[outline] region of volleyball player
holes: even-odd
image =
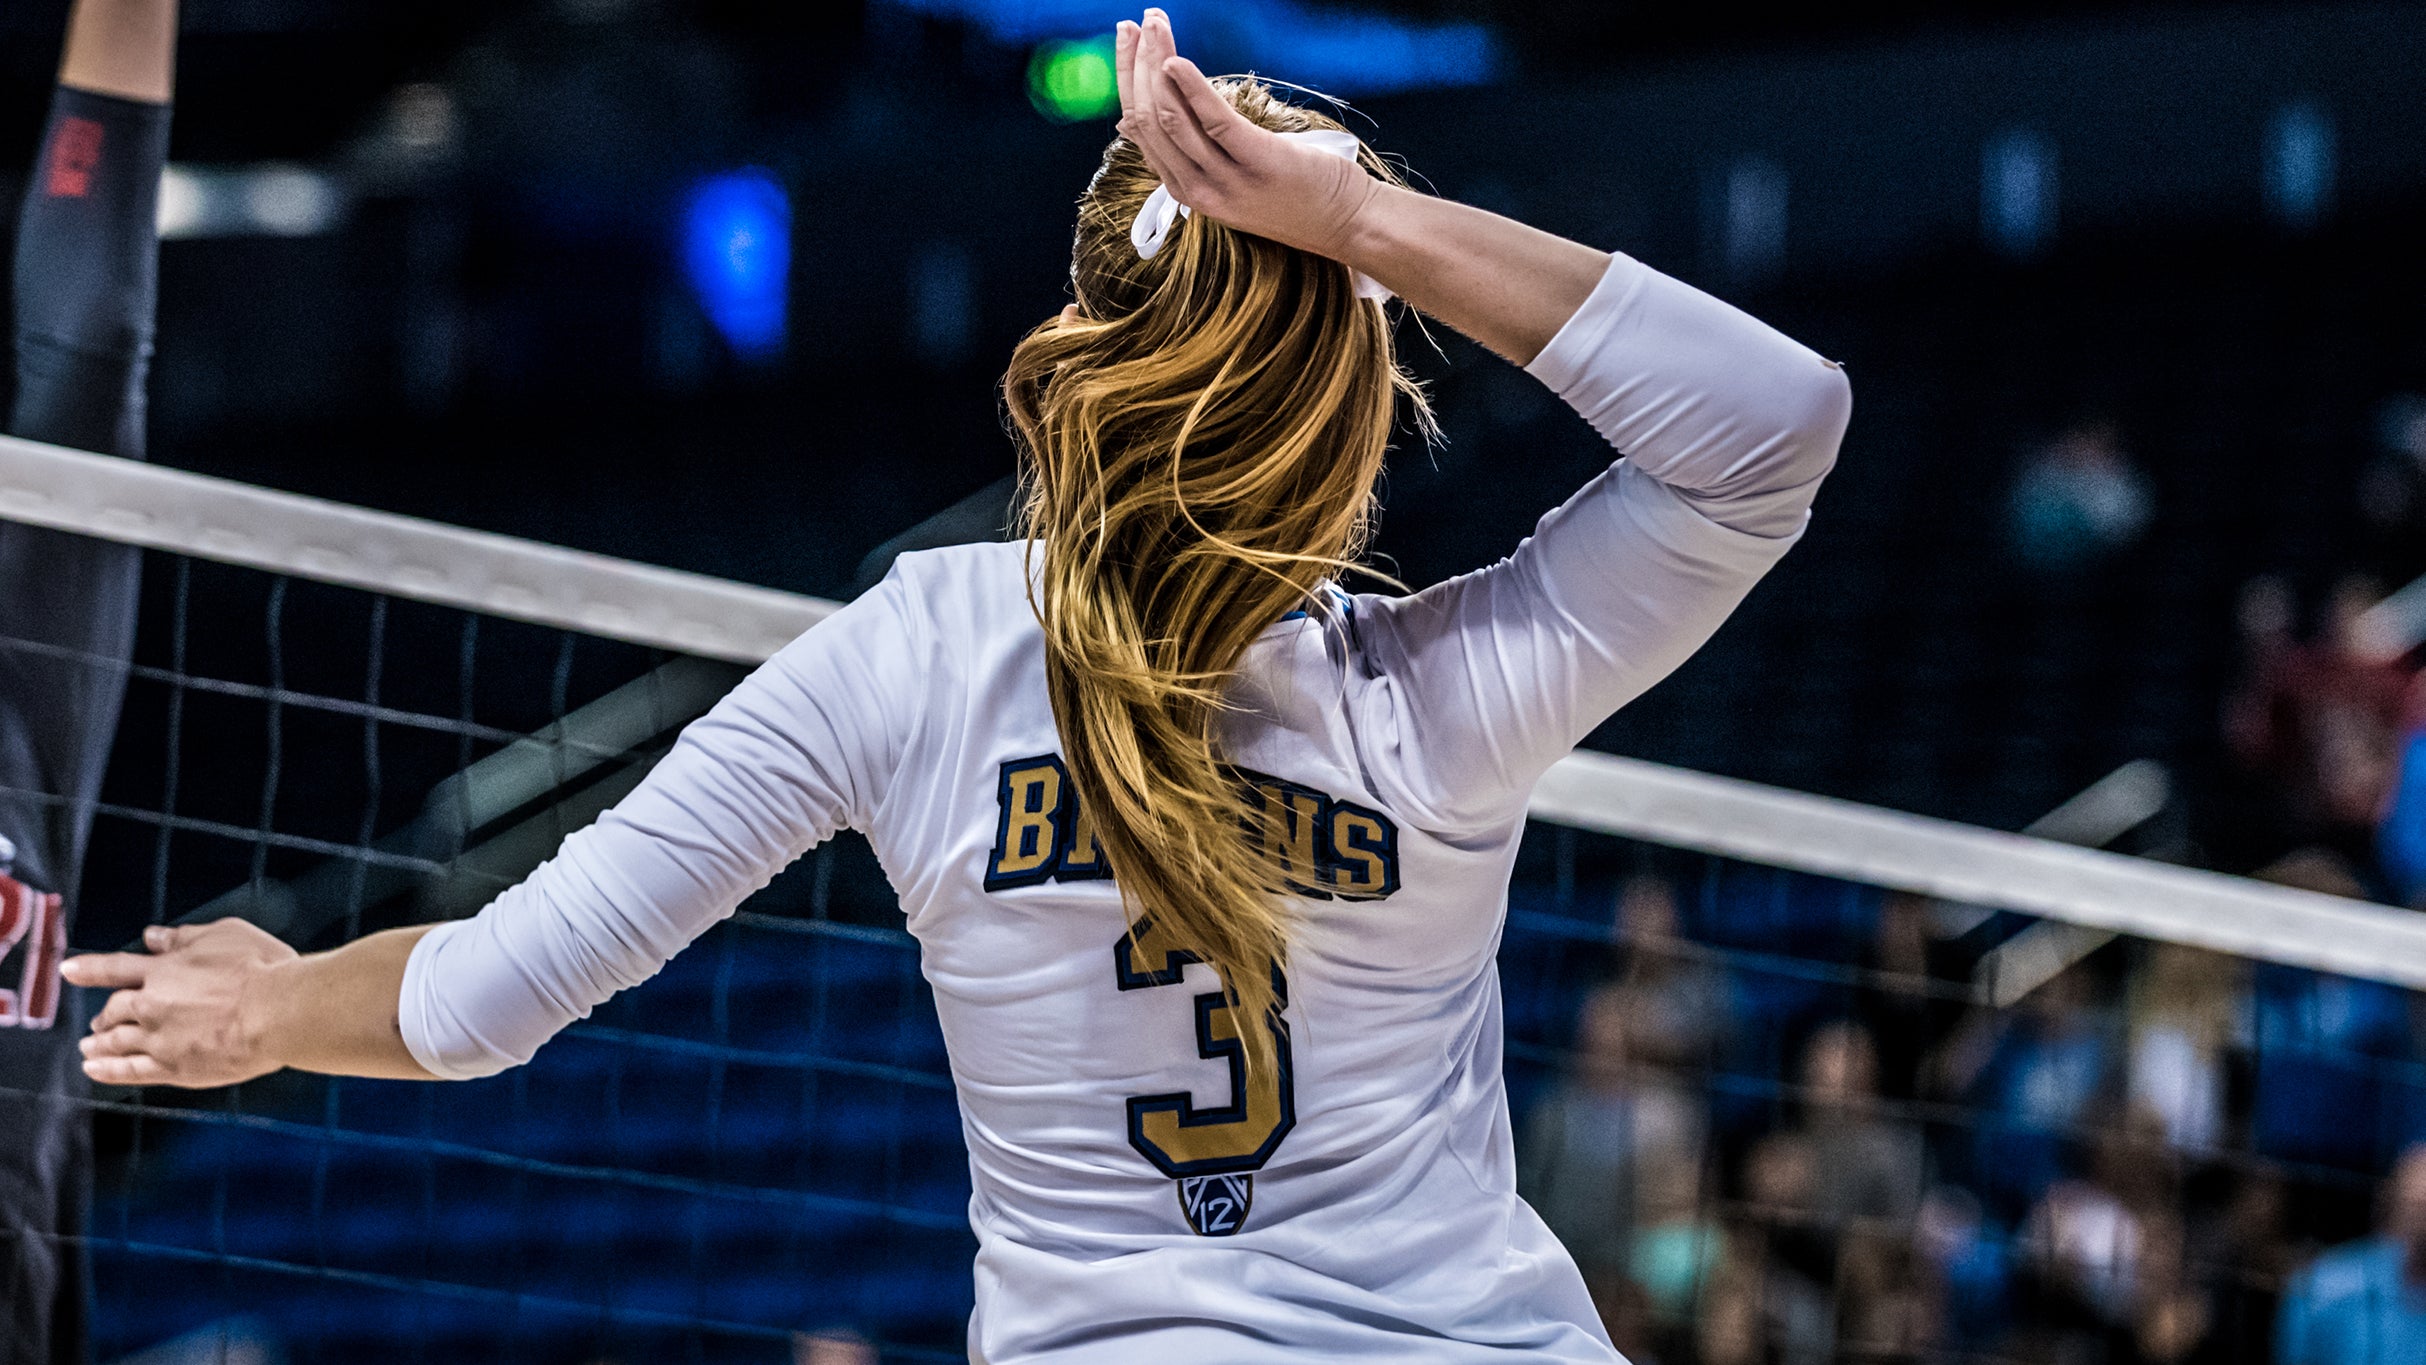
[[[0,841],[14,856],[0,872],[0,1145],[0,1253],[7,1304],[0,1360],[15,1365],[85,1358],[87,1283],[82,1252],[60,1236],[80,1233],[90,1185],[90,1122],[73,1025],[61,1027],[52,967],[64,948],[89,826],[117,720],[135,621],[139,553],[128,547],[0,521]],[[140,460],[145,446],[145,382],[152,342],[156,270],[155,205],[167,147],[177,0],[78,0],[72,12],[58,87],[20,218],[14,258],[16,390],[8,430],[17,436]]]
[[[641,981],[799,854],[845,824],[867,833],[897,890],[938,1002],[971,1153],[978,1252],[972,1355],[1010,1362],[1615,1360],[1572,1261],[1514,1192],[1494,954],[1530,787],[1552,761],[1695,650],[1798,537],[1849,415],[1839,370],[1747,316],[1647,268],[1474,209],[1411,193],[1337,125],[1247,82],[1212,83],[1177,54],[1165,16],[1120,28],[1121,131],[1079,205],[1071,306],[1019,344],[1004,387],[1024,463],[1026,540],[905,553],[884,582],[793,643],[696,724],[637,791],[473,920],[393,932],[304,958],[241,922],[152,932],[149,954],[79,958],[72,980],[115,989],[88,1043],[91,1074],[117,1083],[228,1084],[284,1065],[354,1075],[475,1077],[511,1067],[612,993]],[[1348,595],[1335,584],[1361,546],[1394,413],[1423,403],[1394,362],[1384,289],[1529,368],[1628,456],[1554,512],[1508,560],[1412,596]]]

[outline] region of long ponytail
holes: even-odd
[[[1248,645],[1362,553],[1372,524],[1373,492],[1401,398],[1428,430],[1423,394],[1395,361],[1390,321],[1379,304],[1358,298],[1345,266],[1192,216],[1151,261],[1138,258],[1127,234],[1157,181],[1134,145],[1115,140],[1081,202],[1072,273],[1082,318],[1046,323],[1018,345],[1004,382],[1006,410],[1023,455],[1023,528],[1031,544],[1031,597],[1043,628],[1048,688],[1072,784],[1091,821],[1131,914],[1218,971],[1243,1020],[1268,1018],[1278,1007],[1274,969],[1285,962],[1290,930],[1278,837],[1215,741],[1226,690]],[[1247,81],[1221,82],[1222,93],[1249,119],[1280,132],[1339,125]],[[1252,1061],[1269,1054],[1267,1029],[1242,1027]],[[1368,152],[1369,172],[1396,178]]]

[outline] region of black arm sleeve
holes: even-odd
[[[15,257],[17,387],[9,431],[21,437],[134,458],[144,455],[145,397],[156,292],[156,205],[169,125],[168,108],[64,88],[57,93],[45,141],[22,210]],[[0,832],[16,846],[18,878],[70,898],[115,725],[131,646],[139,569],[138,553],[129,547],[0,523]]]
[[[18,392],[9,430],[26,438],[140,459],[144,452],[145,380],[152,349],[157,273],[155,214],[170,121],[169,108],[64,88],[57,93],[43,153],[22,208],[15,261]]]

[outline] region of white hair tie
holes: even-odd
[[[1175,199],[1163,185],[1157,185],[1134,221],[1130,235],[1133,246],[1141,259],[1152,259],[1161,250],[1177,223],[1192,211]],[[1359,159],[1362,144],[1354,134],[1337,129],[1315,129],[1278,134],[1283,138],[1304,143],[1313,149],[1354,162]],[[1392,292],[1363,273],[1351,272],[1356,294],[1361,298],[1387,300]]]

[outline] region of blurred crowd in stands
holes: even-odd
[[[2426,397],[2399,395],[2381,405],[2377,446],[2357,478],[2354,533],[2340,551],[2342,571],[2315,603],[2303,603],[2289,582],[2268,575],[2245,585],[2238,610],[2242,679],[2225,707],[2224,732],[2243,800],[2242,824],[2319,864],[2338,860],[2342,876],[2369,898],[2426,909],[2426,673],[2419,668],[2416,647],[2426,627],[2425,587],[2386,604],[2387,589],[2426,571]]]
[[[2383,590],[2374,578],[2354,572],[2335,583],[2313,629],[2301,634],[2293,591],[2277,578],[2259,578],[2244,588],[2238,617],[2246,672],[2225,716],[2226,739],[2257,806],[2256,821],[2315,860],[2339,863],[2338,875],[2370,897],[2426,910],[2426,679],[2398,636],[2384,640]]]
[[[1860,987],[1798,1014],[1768,1007],[1776,965],[1680,933],[1677,883],[1641,874],[1619,891],[1615,964],[1580,996],[1569,1067],[1540,1095],[1519,1131],[1521,1189],[1581,1261],[1613,1338],[1636,1365],[1811,1365],[1840,1361],[1994,1361],[2033,1365],[2278,1361],[2282,1365],[2368,1365],[2426,1361],[2426,1086],[2405,994],[2164,944],[2126,943],[2059,974],[2005,1009],[1973,1003],[1944,907],[1903,895],[1878,901]],[[2313,886],[2319,863],[2298,859],[2269,873]]]
[[[1577,993],[1569,1061],[1519,1125],[1521,1188],[1582,1262],[1613,1338],[1637,1365],[1813,1365],[1838,1361],[2009,1361],[2019,1365],[2377,1365],[2426,1361],[2426,1011],[2409,992],[2166,944],[2085,937],[2070,967],[1993,1004],[1981,965],[1988,946],[2017,925],[1909,896],[1873,897],[1839,952],[1849,988],[1823,993],[1781,982],[1765,943],[1722,926],[1730,893],[1706,870],[1637,874],[1617,891],[1612,954]],[[2426,909],[2426,678],[2385,588],[2426,565],[2426,398],[2386,404],[2379,450],[2364,472],[2348,573],[2306,609],[2283,579],[2253,581],[2239,604],[2243,673],[2222,718],[2237,817],[2266,881]],[[2149,486],[2114,426],[2093,421],[2061,435],[2025,464],[2006,506],[2016,559],[2043,573],[2082,573],[2139,535],[2151,516]]]

